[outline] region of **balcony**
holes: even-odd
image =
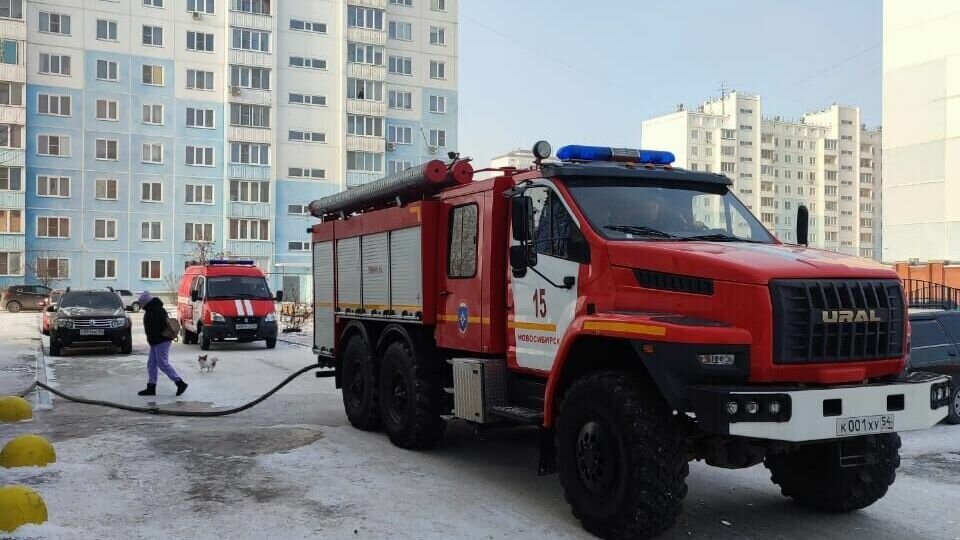
[[[25,247],[25,238],[23,234],[17,233],[12,234],[0,234],[0,250],[5,251],[24,251]]]
[[[25,154],[23,149],[5,148],[0,148],[0,165],[8,167],[25,167]]]
[[[228,164],[228,171],[230,178],[237,179],[264,180],[270,180],[272,175],[270,166],[263,166],[243,164]]]
[[[26,118],[26,110],[24,107],[10,106],[0,106],[0,123],[7,124],[11,124],[24,125]]]
[[[366,64],[348,63],[346,69],[348,78],[358,78],[370,80],[381,81],[385,80],[386,76],[386,67]]]
[[[268,144],[272,144],[272,131],[269,129],[265,129],[236,126],[229,126],[228,131],[228,139],[231,141],[236,141]]]
[[[0,20],[0,35],[4,36],[4,38],[17,40],[20,41],[25,41],[27,35],[26,28],[26,24],[24,20],[8,19]]]
[[[377,45],[385,45],[387,40],[387,33],[382,30],[375,30],[360,28],[349,27],[347,30],[347,40],[350,41],[361,43]]]
[[[22,65],[16,65],[0,64],[0,80],[15,82],[26,82],[26,68]]]
[[[384,10],[387,8],[387,0],[347,0],[347,5],[352,5]]]
[[[273,16],[236,12],[231,11],[229,15],[229,21],[231,26],[243,27],[258,30],[273,31]]]
[[[12,191],[0,191],[0,208],[24,209],[25,200],[25,193],[21,191],[20,192]]]
[[[273,105],[273,92],[269,90],[250,89],[233,86],[228,88],[229,94],[229,100],[235,102],[269,106]]]
[[[348,114],[355,114],[373,116],[378,116],[382,117],[386,115],[386,106],[385,102],[379,102],[367,100],[347,99],[347,105],[346,110]]]
[[[381,172],[352,171],[348,170],[346,174],[346,188],[351,188],[366,184],[379,179],[385,175]]]
[[[274,245],[272,241],[243,241],[229,240],[225,242],[225,250],[232,256],[265,257],[270,257],[273,255]]]
[[[229,218],[247,218],[270,219],[273,217],[273,203],[248,203],[230,202],[226,211]]]
[[[232,64],[256,67],[273,68],[275,58],[273,54],[269,53],[230,49],[229,53],[228,62]]]
[[[346,135],[346,149],[349,151],[358,151],[382,153],[385,151],[385,140],[381,137],[370,137],[351,135]]]

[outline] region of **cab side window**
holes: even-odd
[[[447,274],[449,278],[471,278],[476,275],[477,265],[478,211],[478,204],[469,204],[451,208],[449,223],[448,264]]]
[[[191,297],[195,292],[198,298],[202,299],[204,298],[203,277],[196,277],[193,282],[191,288]]]
[[[526,190],[525,196],[531,198],[533,214],[532,219],[533,232],[531,241],[537,253],[578,262],[586,263],[589,259],[585,238],[555,191],[546,187],[533,187]]]

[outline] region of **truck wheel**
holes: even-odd
[[[556,436],[559,476],[564,493],[574,515],[586,530],[602,538],[624,539],[653,537],[672,527],[681,511],[687,489],[685,479],[688,473],[687,453],[681,428],[667,405],[659,396],[647,391],[634,377],[625,372],[606,370],[586,375],[573,383],[561,403]]]
[[[960,377],[954,377],[956,388],[954,388],[950,399],[948,416],[947,416],[945,421],[950,424],[960,424]]]
[[[211,343],[211,337],[209,332],[203,327],[199,327],[198,330],[200,349],[205,351],[210,349]]]
[[[397,341],[388,346],[381,362],[379,388],[381,420],[384,429],[394,446],[410,449],[423,449],[435,446],[442,438],[445,428],[442,412],[442,389],[439,372],[430,368],[428,362],[416,356],[405,341]]]
[[[342,397],[346,414],[351,424],[358,429],[369,431],[380,429],[380,420],[377,381],[374,375],[374,364],[370,356],[367,341],[360,335],[355,335],[349,339],[344,350],[342,366]]]
[[[896,471],[900,464],[899,450],[901,443],[899,434],[889,434],[866,436],[876,438],[877,463],[841,468],[839,460],[839,442],[824,443],[802,447],[789,453],[775,454],[766,457],[765,465],[771,472],[771,481],[780,486],[782,494],[803,507],[820,511],[838,513],[855,511],[869,506],[884,496],[895,479]]]

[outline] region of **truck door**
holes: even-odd
[[[438,292],[439,296],[437,341],[438,345],[462,350],[483,351],[483,323],[485,315],[482,299],[483,285],[483,269],[478,253],[478,241],[483,228],[481,198],[469,196],[448,200],[449,207],[440,225],[446,227],[447,237],[441,272],[443,286]]]
[[[522,273],[513,273],[511,277],[512,303],[512,318],[508,323],[514,339],[516,363],[519,367],[547,371],[552,367],[561,341],[575,314],[581,265],[589,262],[589,250],[578,223],[551,182],[544,180],[525,190],[520,196],[530,198],[529,240],[530,248],[537,256],[531,258],[529,267]],[[511,233],[511,245],[520,245],[519,241]]]

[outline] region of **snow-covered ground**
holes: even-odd
[[[537,477],[536,430],[506,429],[477,433],[464,423],[451,422],[441,448],[427,452],[409,452],[393,447],[382,434],[361,432],[348,427],[333,381],[305,375],[253,410],[215,419],[159,417],[75,404],[54,398],[52,409],[37,411],[34,421],[0,427],[0,444],[19,433],[40,433],[54,442],[59,462],[46,468],[0,470],[0,484],[21,483],[33,486],[47,501],[50,523],[21,528],[13,538],[188,539],[411,538],[587,538],[565,505],[556,476]],[[869,509],[849,515],[820,515],[801,510],[782,498],[762,467],[730,472],[692,463],[687,504],[679,522],[664,538],[783,538],[960,539],[960,428],[942,425],[924,432],[904,435],[903,466],[889,495]],[[110,352],[74,353],[46,360],[48,378],[69,394],[139,405],[156,402],[165,407],[198,410],[238,404],[257,397],[296,369],[312,362],[309,332],[282,335],[276,350],[266,350],[262,343],[215,346],[209,353],[220,361],[212,374],[198,373],[197,346],[173,345],[172,363],[191,386],[181,399],[173,396],[174,386],[160,376],[160,396],[150,401],[135,395],[145,382],[146,346],[136,313],[134,355],[124,356]],[[0,314],[0,394],[20,390],[32,380],[39,334],[37,313]]]

